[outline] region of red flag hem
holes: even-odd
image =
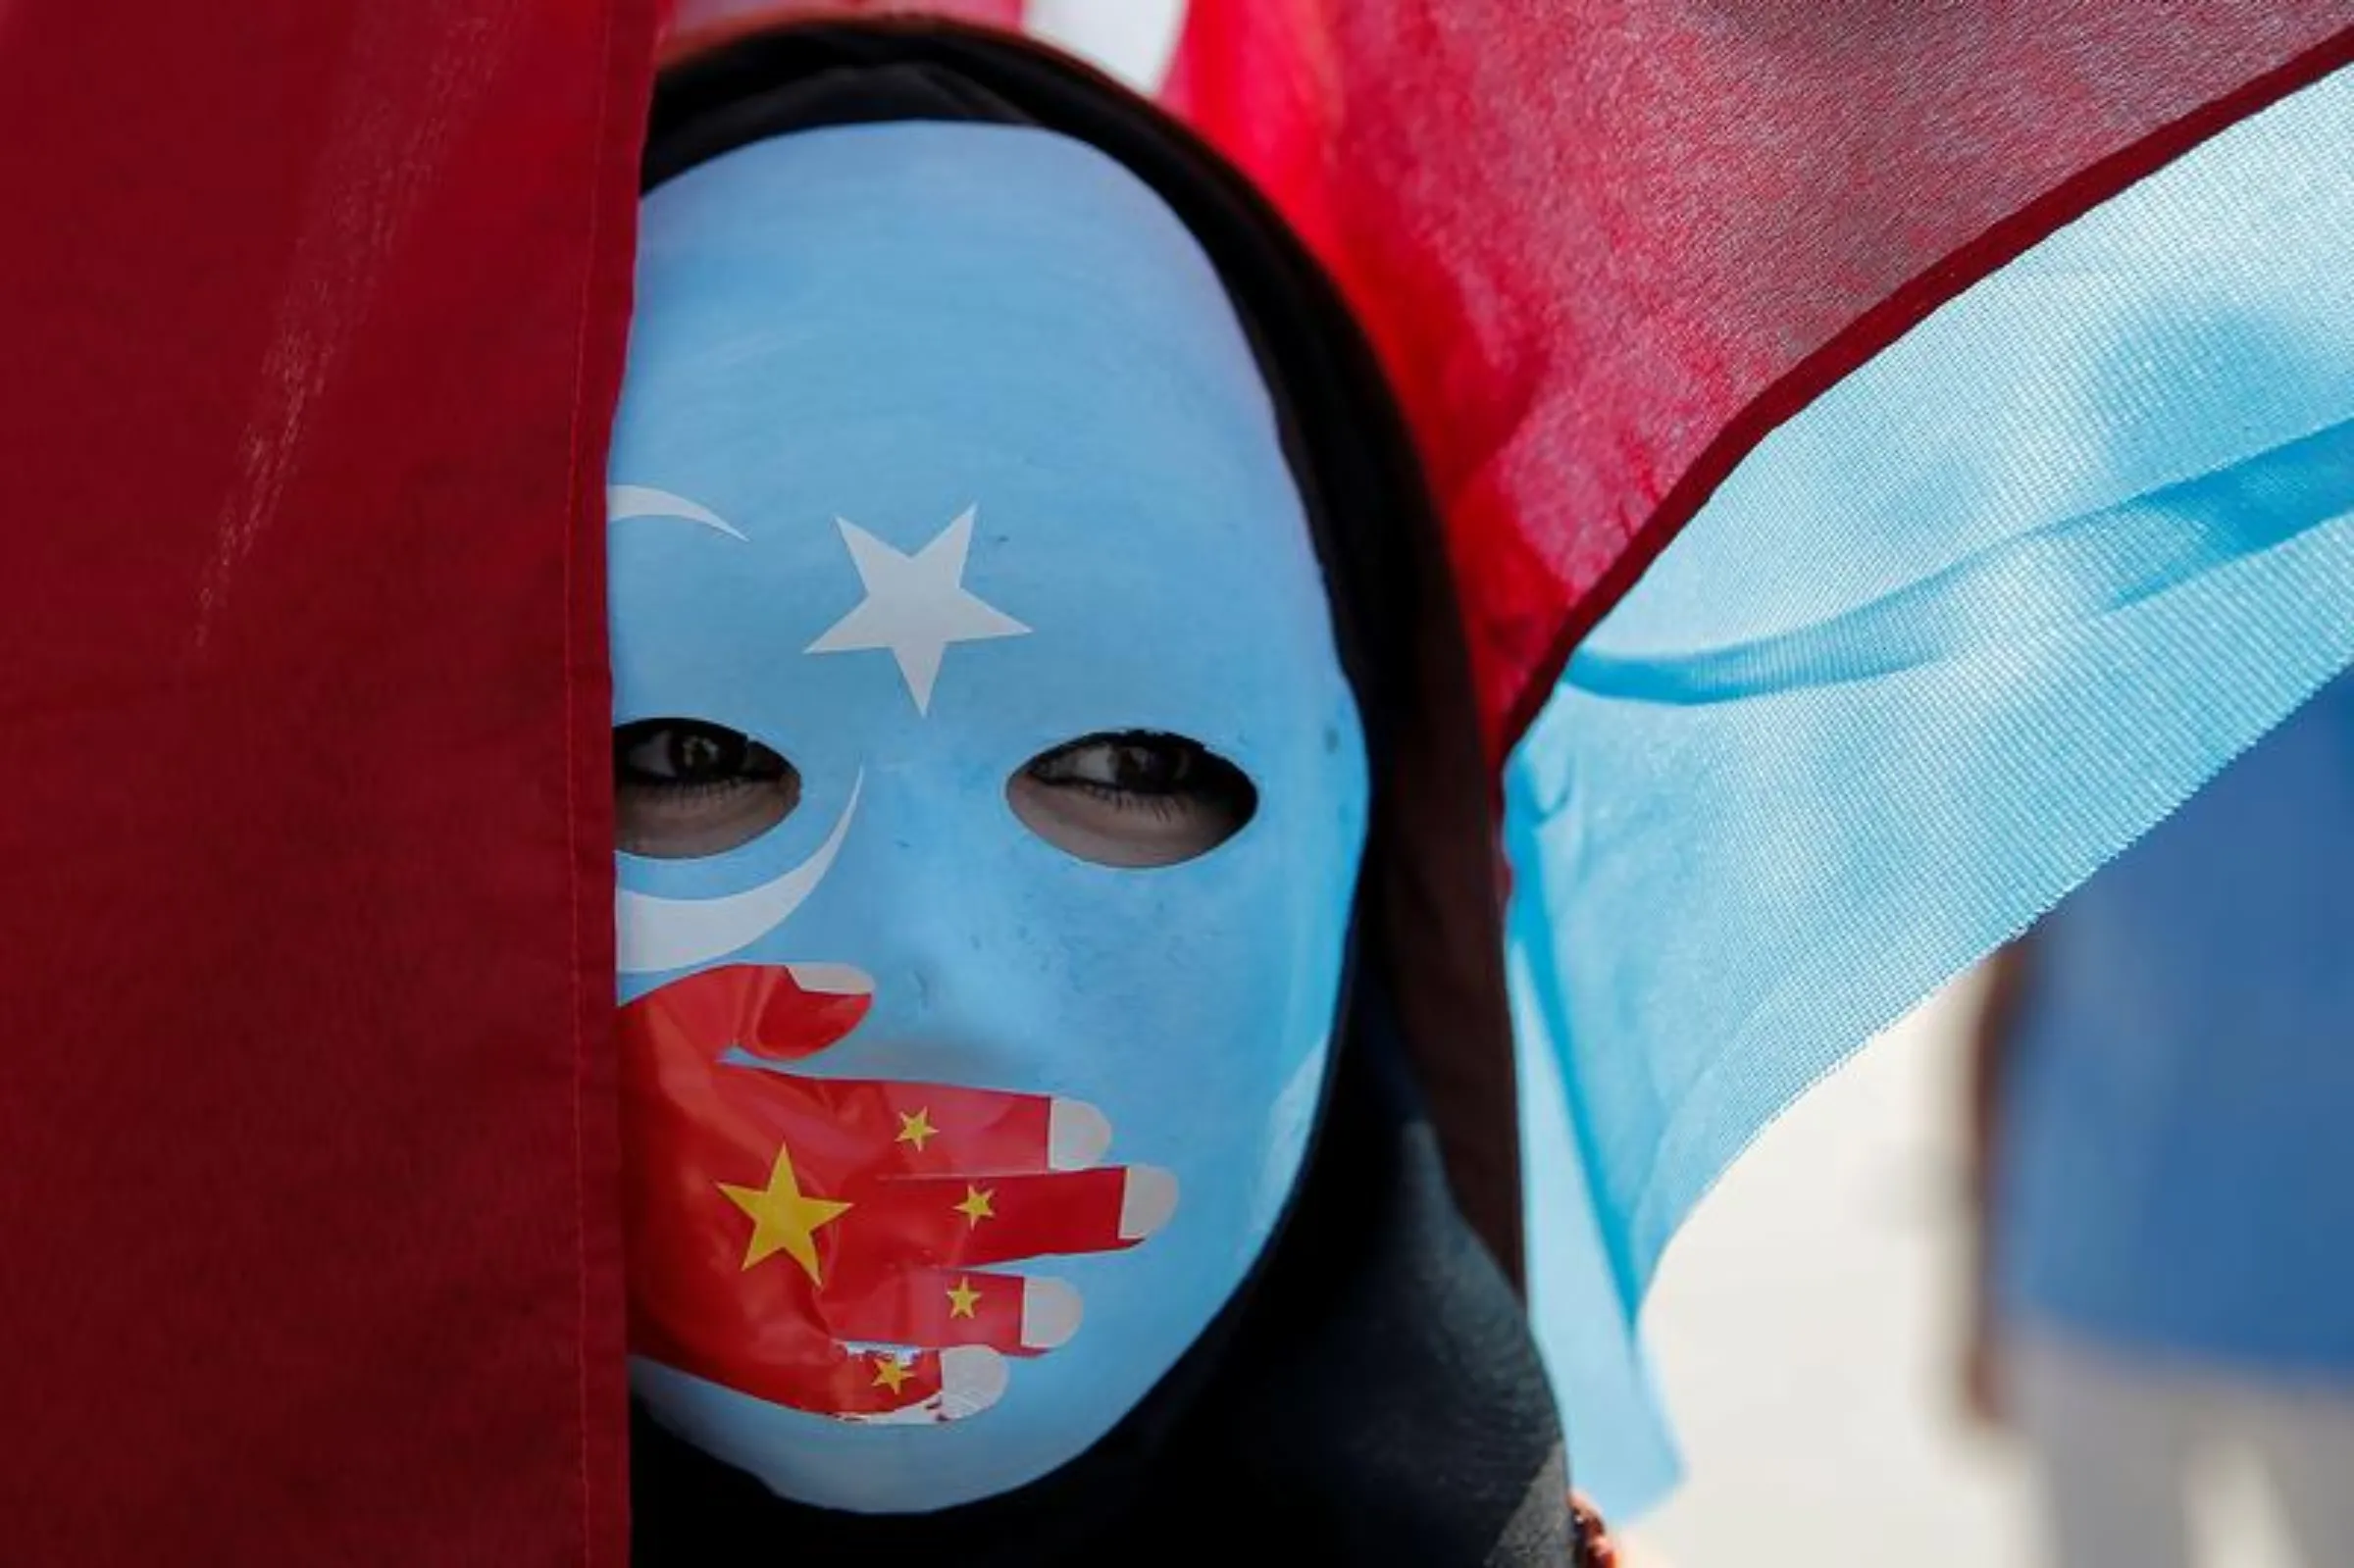
[[[1793,367],[1737,413],[1690,465],[1605,573],[1574,602],[1557,638],[1505,718],[1504,748],[1507,753],[1527,733],[1555,690],[1576,647],[1628,592],[1733,472],[1767,435],[1951,300],[2057,232],[2222,132],[2354,62],[2354,26],[2346,29],[2078,172],[1919,274]]]
[[[611,430],[621,392],[634,281],[639,172],[652,82],[658,0],[618,0],[605,11],[602,44],[605,70],[596,98],[593,180],[578,309],[570,490],[564,516],[566,809],[570,905],[569,957],[575,999],[572,1022],[578,1313],[579,1502],[584,1565],[622,1564],[629,1558],[625,1286],[620,1221],[620,1114],[615,1043],[612,826],[607,747],[611,711],[604,551],[606,472]]]

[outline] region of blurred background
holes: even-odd
[[[1688,1480],[1669,1505],[1632,1531],[1638,1568],[1893,1563],[1941,1568],[2035,1562],[2028,1481],[2017,1456],[1965,1420],[1956,1386],[1968,1267],[1964,1099],[1970,1020],[1982,983],[1973,976],[1877,1041],[1773,1127],[1705,1202],[1666,1255],[1646,1327],[1686,1457]]]
[[[2041,1537],[2028,1466],[2013,1444],[1965,1418],[1958,1385],[1969,1287],[1966,1099],[1970,1029],[1985,981],[1969,977],[1870,1046],[1771,1129],[1706,1201],[1668,1253],[1646,1322],[1690,1472],[1673,1501],[1628,1531],[1632,1568],[1829,1568],[1888,1564],[1916,1568],[2056,1567]],[[2298,1568],[2252,1468],[2224,1463],[2193,1488],[2192,1510],[2206,1568]]]

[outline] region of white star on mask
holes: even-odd
[[[961,585],[977,510],[970,507],[914,555],[906,555],[844,519],[835,519],[867,596],[805,650],[811,654],[887,649],[892,653],[919,713],[926,713],[948,644],[1024,635],[1032,630],[990,605]]]

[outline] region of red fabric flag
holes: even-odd
[[[684,54],[700,51],[731,35],[799,20],[844,20],[913,16],[946,19],[1011,31],[1020,30],[1025,19],[1025,0],[660,0],[662,31],[667,51]]]
[[[2214,4],[2028,0],[1927,6],[1866,0],[1574,0],[1543,5],[1444,0],[1196,0],[1167,96],[1273,192],[1334,269],[1373,329],[1408,406],[1450,526],[1490,735],[1501,750],[1528,725],[1580,638],[1763,434],[1969,283],[2213,132],[2354,58],[2354,0],[2234,0]]]
[[[605,430],[619,379],[652,16],[641,0],[141,3],[20,0],[0,6],[0,336],[8,453],[0,698],[18,752],[6,772],[0,1015],[10,1020],[0,1122],[1,1558],[55,1568],[159,1561],[254,1564],[620,1564],[624,1547],[622,1308],[611,1051],[609,719],[601,568]]]

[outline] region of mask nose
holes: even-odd
[[[954,757],[937,757],[918,765],[877,767],[868,774],[865,815],[833,875],[844,884],[822,913],[846,956],[870,972],[877,983],[874,1011],[861,1034],[871,1041],[924,1061],[947,1072],[949,1062],[930,1063],[933,1052],[953,1056],[957,1076],[1017,1069],[1053,1034],[1059,982],[1067,966],[1055,956],[1040,915],[1047,890],[1014,848],[1021,832],[1004,800],[1002,782]]]
[[[921,959],[898,962],[894,966],[893,983],[897,992],[898,1010],[912,1023],[920,1025],[929,1019],[934,1009],[934,998],[938,984],[934,965]]]
[[[921,1037],[955,1016],[958,1000],[972,992],[972,968],[983,962],[985,945],[971,928],[988,901],[983,879],[956,852],[972,835],[962,820],[963,804],[904,772],[869,781],[875,810],[865,838],[837,874],[857,879],[856,919],[866,926],[855,940],[877,982],[878,1026]]]

